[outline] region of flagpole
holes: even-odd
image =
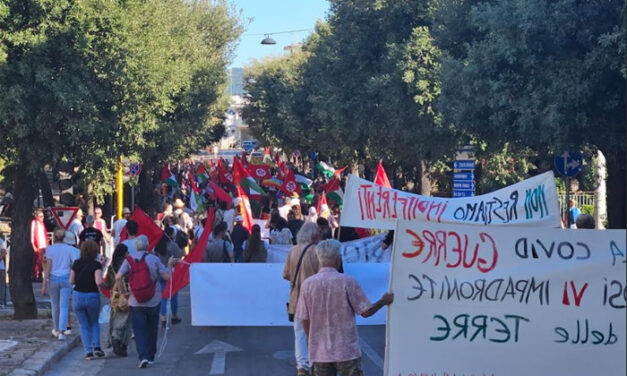
[[[122,218],[123,204],[123,171],[122,156],[120,156],[118,161],[117,182],[117,217],[118,219]]]

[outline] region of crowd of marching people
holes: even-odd
[[[254,178],[255,187],[248,186],[242,191],[243,179],[252,178],[248,172],[258,169],[243,158],[230,166],[223,160],[206,172],[204,164],[195,166],[183,164],[180,168],[165,167],[162,179],[161,211],[150,216],[137,207],[134,212],[125,207],[120,217],[108,228],[102,217],[102,209],[97,207],[91,215],[84,216],[80,209],[66,229],[54,226],[52,239],[48,239],[48,232],[53,227],[46,212],[39,210],[35,212],[31,227],[31,242],[33,249],[33,281],[42,281],[42,294],[50,294],[53,320],[52,335],[63,341],[71,332],[70,307],[76,316],[86,359],[105,357],[104,348],[111,348],[117,356],[127,356],[129,343],[133,337],[141,368],[149,366],[156,358],[159,327],[167,328],[182,321],[178,314],[177,288],[172,286],[173,267],[182,260],[193,262],[267,262],[269,244],[292,245],[283,277],[290,280],[290,299],[288,311],[295,315],[300,288],[306,278],[318,272],[319,264],[315,244],[326,239],[352,240],[360,237],[359,229],[339,228],[339,207],[342,198],[326,201],[325,189],[330,182],[320,179],[316,182],[302,178],[297,187],[281,183],[277,176],[295,181],[294,169],[285,165],[274,165],[267,169],[268,179]],[[307,347],[303,334],[306,329],[300,316],[295,319],[296,353],[299,370],[309,370]],[[109,300],[109,324],[105,345],[101,346],[100,319],[103,293]],[[308,257],[301,264],[294,260],[309,249]],[[263,184],[266,190],[263,195],[256,195],[255,189]],[[339,184],[339,174],[329,178]]]
[[[105,356],[101,343],[99,320],[102,293],[109,299],[110,312],[106,344],[117,356],[126,356],[129,343],[133,337],[142,369],[155,362],[159,327],[167,328],[182,321],[178,314],[178,290],[182,287],[173,269],[178,262],[239,263],[263,263],[267,261],[269,244],[291,246],[283,270],[283,278],[290,283],[287,312],[294,329],[297,375],[361,375],[361,357],[355,323],[355,315],[367,317],[393,302],[393,294],[387,293],[372,304],[353,278],[344,274],[339,243],[369,236],[370,232],[364,228],[340,227],[340,207],[342,203],[342,170],[325,169],[315,181],[304,177],[294,167],[276,160],[249,161],[244,157],[230,164],[223,160],[211,165],[185,163],[175,166],[165,165],[162,173],[160,211],[149,216],[137,207],[133,212],[126,207],[109,231],[100,208],[95,208],[92,215],[84,216],[80,209],[67,228],[53,228],[52,242],[47,236],[52,226],[49,213],[39,209],[35,212],[31,227],[31,243],[33,250],[33,281],[42,281],[42,293],[50,295],[53,321],[52,335],[63,341],[72,331],[69,312],[71,307],[78,322],[86,360]],[[594,228],[594,222],[589,215],[576,213],[572,218],[578,228]],[[382,241],[383,250],[391,246],[394,234],[391,230]]]

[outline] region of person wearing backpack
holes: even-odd
[[[116,274],[116,284],[122,293],[130,293],[129,304],[131,311],[131,320],[135,339],[136,347],[140,361],[139,368],[144,368],[153,363],[157,349],[157,339],[162,291],[159,279],[169,280],[172,268],[178,260],[170,257],[167,268],[156,255],[147,252],[148,238],[140,234],[135,240],[135,252],[129,254]],[[124,275],[128,275],[128,283],[130,291],[127,291],[125,284],[122,282]]]

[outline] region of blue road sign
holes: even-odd
[[[576,152],[570,152],[566,151],[560,155],[556,155],[554,158],[555,167],[559,174],[568,177],[574,176],[580,172],[582,165],[582,157],[580,153]]]
[[[454,172],[453,175],[453,179],[456,181],[473,181],[474,179],[474,173],[472,172]]]
[[[458,181],[454,180],[453,183],[453,188],[456,190],[473,190],[474,192],[475,186],[473,181]]]
[[[466,190],[455,190],[453,193],[453,197],[470,197],[474,196],[474,191]]]
[[[475,168],[475,161],[473,160],[455,160],[454,163],[454,167],[452,167],[456,170],[474,170]]]

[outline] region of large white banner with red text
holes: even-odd
[[[388,311],[386,362],[386,376],[450,375],[526,376],[559,375],[578,376],[626,374],[625,278],[625,230],[572,230],[512,227],[482,227],[399,220],[396,230],[390,283],[396,299]]]
[[[560,227],[560,218],[559,205],[553,172],[550,171],[488,194],[464,198],[450,198],[428,197],[383,187],[349,174],[345,190],[340,222],[341,226],[346,226],[383,229],[393,229],[397,220],[414,220],[444,223],[455,223],[477,225],[518,225],[544,227]]]

